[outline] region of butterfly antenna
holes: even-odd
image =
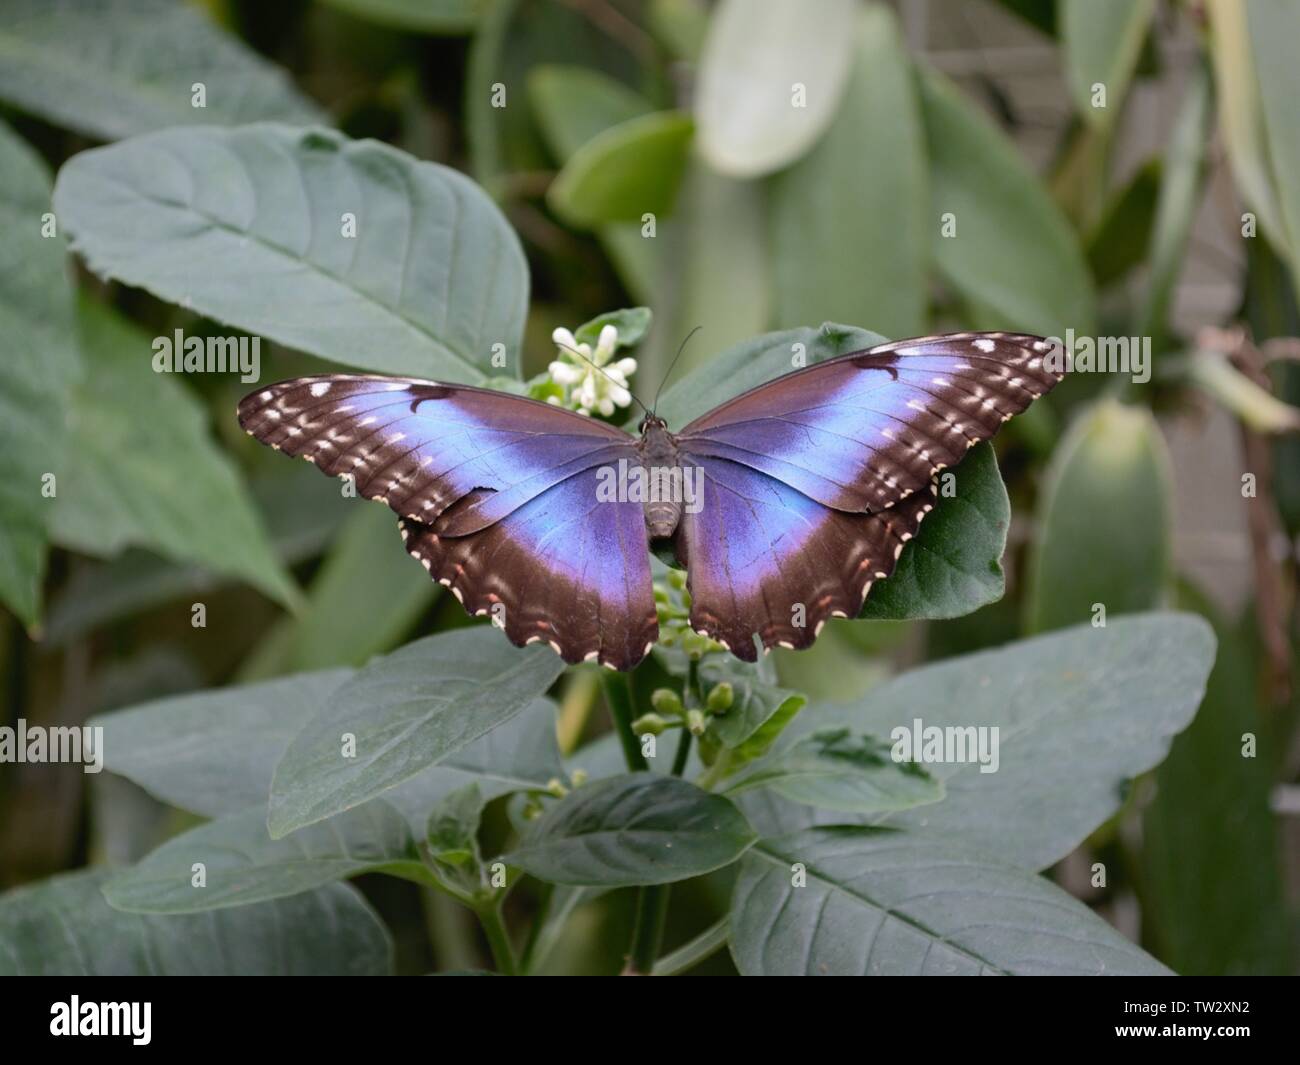
[[[569,345],[556,342],[558,346],[581,358],[618,388],[626,388],[631,399],[647,414],[651,413],[631,390],[619,382],[591,359],[576,348]]]
[[[657,408],[658,400],[666,383],[670,379],[672,371],[684,351],[687,344],[690,340],[703,326],[698,325],[690,331],[682,342],[660,384],[653,401],[651,415]]]

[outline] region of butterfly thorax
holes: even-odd
[[[645,483],[651,487],[643,501],[646,525],[650,539],[668,538],[673,535],[681,518],[683,507],[683,481],[676,441],[661,419],[647,417],[642,426],[642,434],[637,445],[642,469],[645,475]]]

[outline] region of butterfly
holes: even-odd
[[[935,501],[936,476],[1062,379],[1048,355],[1053,343],[1033,335],[992,332],[947,334],[889,343],[797,369],[729,400],[674,433],[652,411],[641,421],[639,436],[564,408],[507,393],[409,378],[338,374],[285,380],[247,395],[238,406],[240,425],[264,444],[310,461],[327,474],[353,478],[356,491],[395,510],[406,549],[474,615],[490,615],[516,646],[545,641],[568,662],[597,661],[616,670],[630,670],[648,654],[659,633],[649,558],[651,546],[667,546],[687,573],[691,626],[749,663],[774,646],[807,648],[829,618],[857,616],[874,582],[885,579]]]

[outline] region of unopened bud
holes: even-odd
[[[666,729],[668,724],[663,717],[655,713],[648,713],[636,719],[632,724],[632,729],[635,734],[640,735],[648,734],[659,735]]]
[[[716,685],[709,693],[706,699],[706,709],[711,714],[721,714],[730,709],[734,701],[734,691],[731,683],[723,681]]]
[[[653,692],[650,699],[652,705],[658,713],[671,717],[680,716],[683,710],[683,704],[678,694],[670,688],[660,688]]]

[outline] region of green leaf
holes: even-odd
[[[924,333],[930,239],[924,131],[910,63],[893,14],[881,4],[864,10],[856,37],[853,71],[833,123],[811,151],[797,163],[773,178],[770,193],[772,259],[774,278],[774,324],[782,327],[823,320],[864,322],[888,336],[907,337]]]
[[[1213,66],[1220,128],[1236,186],[1242,198],[1259,219],[1262,233],[1279,253],[1286,257],[1289,237],[1270,166],[1264,114],[1248,25],[1248,7],[1237,0],[1207,0],[1205,7],[1210,22],[1209,51]],[[1258,17],[1268,26],[1271,19],[1288,17],[1276,6]]]
[[[909,834],[839,826],[759,841],[742,861],[731,904],[731,950],[743,975],[1157,975],[1167,970],[1073,898],[1040,876],[994,861],[953,841],[928,841]],[[806,886],[792,886],[794,868],[806,875]]]
[[[360,666],[377,654],[392,650],[436,598],[440,590],[403,548],[391,510],[363,503],[355,508],[315,574],[303,610],[278,622],[241,668],[241,679],[248,680],[279,674],[345,665]]]
[[[0,974],[53,976],[122,975],[386,975],[392,970],[392,946],[387,930],[360,894],[346,885],[336,884],[285,899],[196,916],[126,915],[109,907],[99,889],[107,874],[96,870],[63,875],[0,895]]]
[[[1130,781],[1162,761],[1175,734],[1188,726],[1199,704],[1215,652],[1210,627],[1193,615],[1155,613],[1110,619],[1105,628],[1078,627],[916,669],[870,691],[862,701],[849,706],[817,705],[804,710],[777,748],[820,726],[843,725],[864,733],[897,739],[916,730],[915,722],[944,729],[998,728],[997,772],[984,772],[978,760],[926,763],[926,768],[944,783],[945,801],[915,810],[856,819],[842,813],[820,815],[759,792],[741,797],[741,806],[762,834],[771,835],[825,823],[881,823],[961,839],[994,860],[1040,870],[1063,858],[1122,805]]]
[[[1249,5],[1248,24],[1267,138],[1266,152],[1270,162],[1285,234],[1278,234],[1275,244],[1289,249],[1292,281],[1300,295],[1300,261],[1296,258],[1300,243],[1300,131],[1295,120],[1294,101],[1300,97],[1300,71],[1294,58],[1294,44],[1300,31],[1300,10],[1284,0],[1264,0]],[[1270,218],[1261,215],[1267,227]],[[1257,191],[1257,185],[1248,191]]]
[[[105,728],[105,767],[121,774],[164,801],[206,817],[234,814],[267,800],[275,767],[292,739],[353,672],[339,669],[164,699],[93,718],[90,723]],[[430,811],[444,796],[475,782],[489,799],[513,790],[540,790],[563,773],[555,735],[555,705],[547,699],[536,699],[518,715],[439,763],[385,793],[385,800],[400,809],[421,833]]]
[[[650,102],[617,79],[583,66],[544,66],[528,74],[529,100],[551,154],[563,165],[583,145],[605,130],[654,110]],[[642,237],[640,220],[632,223],[617,223],[598,227],[596,234],[628,290],[639,300],[653,303],[659,275],[658,241]]]
[[[324,0],[328,5],[364,20],[395,29],[439,35],[455,35],[467,33],[474,29],[488,0]]]
[[[885,341],[885,337],[855,327],[826,323],[818,328],[808,327],[768,333],[745,340],[711,357],[701,366],[692,370],[665,390],[659,405],[660,415],[676,430],[728,399],[800,367],[875,346]]]
[[[109,904],[119,910],[137,913],[174,914],[195,913],[251,904],[296,895],[360,873],[380,870],[424,882],[429,881],[404,818],[390,805],[379,800],[274,841],[268,835],[263,804],[213,821],[168,840],[134,866],[114,876],[102,889]],[[196,863],[203,865],[204,883],[195,887]]]
[[[941,273],[961,295],[991,316],[986,325],[1020,329],[1047,336],[1065,336],[1065,328],[1074,328],[1076,335],[1095,335],[1095,296],[1086,263],[1072,227],[1010,141],[945,78],[923,67],[919,84],[930,162],[933,255]],[[955,225],[955,236],[944,236],[944,222]]]
[[[1090,123],[1101,126],[1113,124],[1122,104],[1154,15],[1156,0],[1060,0],[1061,35],[1064,52],[1066,81],[1077,111]],[[1104,85],[1105,107],[1096,107],[1092,104],[1095,84]]]
[[[165,698],[93,718],[87,723],[104,729],[105,767],[112,772],[125,776],[161,800],[208,818],[237,813],[253,805],[266,802],[275,765],[294,736],[318,708],[351,674],[350,670],[339,669]]]
[[[1216,618],[1219,656],[1209,680],[1204,704],[1189,728],[1176,738],[1167,758],[1155,774],[1155,796],[1142,813],[1143,933],[1174,970],[1190,975],[1291,974],[1295,966],[1279,849],[1278,826],[1270,807],[1276,753],[1269,750],[1269,730],[1264,717],[1258,644],[1250,638],[1250,623],[1244,618],[1230,625]],[[1213,615],[1207,603],[1197,597],[1189,606]],[[1247,755],[1248,736],[1256,747]]]
[[[442,760],[522,711],[551,685],[563,669],[565,663],[546,646],[515,649],[492,626],[475,626],[419,640],[370,664],[335,691],[292,742],[275,770],[267,825],[275,838],[364,802]],[[345,736],[355,737],[355,756],[345,755]]]
[[[47,554],[48,522],[55,503],[43,495],[42,476],[55,471],[66,447],[66,405],[79,371],[73,320],[73,300],[62,242],[41,236],[49,209],[50,175],[38,155],[4,125],[0,123],[0,228],[6,236],[0,247],[0,329],[9,350],[0,365],[0,452],[5,456],[5,475],[0,480],[0,600],[30,627],[38,621]]]
[[[1151,243],[1148,291],[1137,329],[1139,336],[1153,336],[1153,346],[1160,347],[1162,334],[1166,331],[1172,297],[1184,261],[1203,186],[1205,148],[1209,138],[1213,93],[1209,73],[1204,64],[1198,64],[1191,72],[1182,105],[1175,120],[1166,151]]]
[[[819,0],[794,6],[780,0],[722,0],[713,10],[698,69],[695,102],[701,154],[718,173],[746,179],[770,173],[800,158],[830,125],[852,69],[858,8],[852,0]]]
[[[1033,540],[1025,614],[1027,631],[1037,632],[1093,620],[1101,604],[1106,619],[1162,605],[1171,575],[1173,502],[1170,463],[1160,429],[1146,408],[1128,407],[1107,399],[1083,412],[1053,455],[1039,514],[1040,534]]]
[[[522,105],[531,73],[548,65],[579,64],[633,85],[644,82],[645,74],[635,56],[579,8],[539,0],[495,0],[488,7],[471,41],[465,87],[466,125],[472,173],[494,195],[505,195],[507,175],[544,169],[549,163],[530,108]]]
[[[82,300],[78,321],[87,374],[76,390],[70,417],[71,438],[60,469],[57,498],[51,517],[51,534],[59,544],[91,555],[110,556],[130,546],[146,547],[178,563],[196,563],[218,573],[246,580],[282,603],[294,603],[298,591],[276,556],[233,463],[213,444],[206,427],[206,411],[181,383],[151,369],[151,340],[134,325],[103,305]]]
[[[1002,598],[1006,582],[1001,564],[1011,517],[1009,501],[990,442],[977,444],[952,472],[951,482],[940,476],[940,494],[933,512],[926,516],[914,538],[906,544],[892,576],[873,585],[859,617],[874,620],[943,619],[963,616]],[[943,495],[950,483],[952,495]]]
[[[578,327],[574,332],[575,339],[580,343],[588,343],[595,347],[602,329],[607,325],[614,325],[618,334],[618,347],[630,347],[640,342],[650,328],[652,313],[648,307],[636,307],[604,313]]]
[[[654,111],[649,101],[619,80],[584,66],[549,65],[530,71],[527,84],[529,99],[543,134],[553,154],[562,161],[566,161],[585,144],[608,129]]]
[[[450,794],[436,805],[429,816],[426,837],[428,859],[438,880],[449,890],[462,898],[472,898],[487,888],[478,841],[480,821],[486,800],[477,784],[471,784]]]
[[[758,788],[770,788],[791,801],[823,809],[865,814],[899,810],[936,802],[944,796],[943,785],[916,762],[897,762],[891,758],[891,744],[844,727],[821,728],[772,757],[764,760],[724,789],[731,796]]]
[[[755,838],[743,816],[726,797],[710,794],[679,778],[641,772],[597,781],[577,788],[527,828],[517,847],[503,859],[546,882],[610,887],[667,883],[699,876],[732,863],[753,843]]]
[[[298,92],[283,73],[237,39],[218,29],[193,6],[165,0],[3,0],[0,16],[0,98],[23,110],[92,137],[114,139],[176,125],[213,124],[234,125],[267,119],[309,125],[328,120],[321,108]],[[195,84],[204,85],[204,107],[194,107]]]
[[[493,345],[503,345],[508,369],[517,375],[528,288],[527,268],[518,240],[495,205],[472,182],[449,168],[420,161],[377,141],[352,141],[331,131],[258,124],[230,130],[189,128],[165,131],[79,154],[62,167],[53,198],[61,221],[93,272],[137,286],[213,318],[320,357],[367,369],[476,384],[492,369]]]
[[[665,218],[673,213],[694,129],[693,120],[683,112],[665,111],[636,117],[602,132],[574,152],[548,190],[547,202],[562,219],[575,226],[589,227],[618,222],[642,222],[646,213]]]
[[[1089,267],[1098,286],[1103,287],[1121,278],[1145,259],[1153,228],[1162,168],[1161,160],[1155,157],[1137,171],[1132,178],[1107,206],[1100,220],[1088,238],[1087,251]]]

